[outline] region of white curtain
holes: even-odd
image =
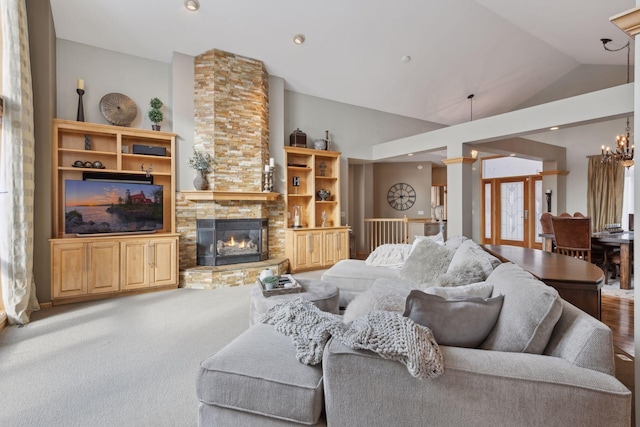
[[[29,322],[29,316],[32,311],[40,309],[36,297],[33,273],[34,156],[33,106],[26,8],[25,0],[0,0],[3,44],[2,94],[4,99],[4,112],[0,150],[0,267],[3,302],[10,324],[24,324]]]

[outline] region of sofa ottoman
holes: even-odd
[[[322,370],[321,366],[311,366],[300,363],[296,358],[296,349],[290,338],[276,331],[273,326],[259,323],[250,328],[217,353],[204,360],[200,365],[196,382],[196,392],[199,403],[198,418],[199,426],[280,425],[325,425],[321,417],[324,404]]]
[[[267,310],[279,304],[288,302],[299,297],[311,302],[321,310],[330,313],[335,314],[339,314],[339,298],[340,292],[337,286],[326,281],[313,280],[309,279],[296,279],[302,288],[302,292],[270,296],[266,298],[263,294],[259,285],[254,286],[250,292],[250,327],[257,323],[264,313],[265,314]]]

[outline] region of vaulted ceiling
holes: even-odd
[[[59,38],[169,63],[173,52],[195,55],[216,48],[263,61],[269,73],[283,78],[287,89],[323,98],[448,125],[466,122],[470,116],[469,94],[474,93],[473,118],[482,118],[510,111],[582,64],[626,64],[626,55],[605,52],[599,39],[612,38],[612,47],[621,47],[630,39],[609,21],[609,17],[634,7],[634,0],[585,1],[581,0],[297,0],[200,0],[201,8],[196,12],[187,11],[182,0],[51,0],[56,34]],[[305,34],[306,42],[296,46],[291,39],[298,33]],[[402,61],[403,56],[411,56],[410,62]]]

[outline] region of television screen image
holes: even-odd
[[[65,233],[70,234],[135,233],[150,233],[163,229],[163,186],[157,185],[112,181],[99,181],[65,180]]]

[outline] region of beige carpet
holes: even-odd
[[[248,327],[249,286],[212,290],[180,289],[49,308],[34,313],[32,322],[24,327],[7,327],[0,335],[0,426],[170,426],[197,426],[197,401],[195,395],[195,380],[199,362],[220,349]]]

